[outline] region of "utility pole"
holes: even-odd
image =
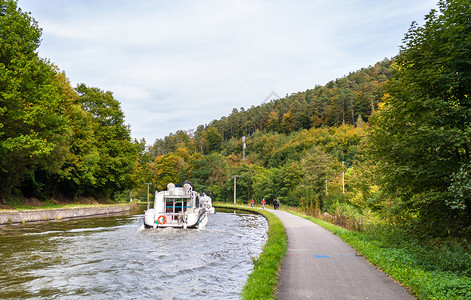
[[[236,177],[240,177],[240,175],[230,175],[234,177],[234,204],[236,204]]]
[[[345,175],[344,167],[344,163],[342,160],[342,186],[343,194],[345,194],[345,177],[344,179]]]
[[[245,156],[246,142],[245,144],[246,140],[244,135],[242,138],[243,146],[243,161],[245,161]]]

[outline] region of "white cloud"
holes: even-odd
[[[159,1],[101,0],[73,1],[51,0],[20,0],[19,5],[26,11],[30,11],[43,29],[43,40],[38,52],[62,68],[74,84],[81,83],[112,91],[117,99],[122,102],[122,108],[135,138],[145,137],[149,143],[179,129],[189,129],[229,114],[235,108],[259,105],[273,90],[281,96],[308,89],[372,64],[384,58],[396,55],[402,38],[413,20],[420,21],[435,5],[436,0],[332,0],[328,1],[318,0],[279,1],[273,0],[201,0]]]

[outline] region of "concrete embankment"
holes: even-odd
[[[9,224],[30,222],[54,220],[82,217],[101,215],[105,215],[125,212],[137,208],[137,204],[127,204],[125,205],[93,206],[87,207],[76,207],[52,209],[38,209],[18,211],[12,210],[0,211],[0,225]]]

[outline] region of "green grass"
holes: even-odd
[[[268,220],[269,228],[267,233],[268,237],[267,241],[261,253],[257,256],[252,258],[254,266],[252,273],[249,276],[240,296],[243,299],[275,299],[275,295],[278,283],[279,273],[282,263],[287,251],[287,239],[284,227],[280,220],[274,215],[266,210],[258,209],[253,209],[247,206],[230,205],[222,204],[215,204],[216,207],[232,208],[249,211],[263,215]]]
[[[444,243],[440,244],[420,241],[391,226],[380,226],[364,232],[356,232],[347,230],[323,221],[294,212],[290,212],[312,221],[334,233],[354,248],[374,265],[379,267],[393,278],[407,287],[420,299],[471,299],[471,253],[467,247],[458,243]]]

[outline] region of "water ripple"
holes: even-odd
[[[54,222],[38,224],[34,228],[30,225],[16,226],[7,234],[0,234],[0,254],[2,258],[2,270],[0,270],[0,298],[9,299],[208,299],[237,299],[240,292],[252,268],[251,256],[259,254],[266,240],[267,221],[261,216],[248,214],[218,213],[211,216],[207,228],[200,230],[153,229],[143,230],[141,215],[74,220],[69,222]]]

